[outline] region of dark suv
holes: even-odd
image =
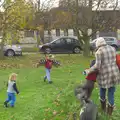
[[[40,51],[48,54],[51,53],[81,53],[79,52],[83,49],[82,48],[80,44],[79,40],[76,39],[71,37],[62,37],[60,38],[55,40],[49,43],[44,44],[39,46]]]

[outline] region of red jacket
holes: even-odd
[[[51,69],[52,67],[53,61],[48,59],[46,59],[45,67],[48,69]]]
[[[86,77],[87,80],[90,80],[95,82],[97,77],[97,72],[92,72],[94,73],[91,73],[88,75]]]

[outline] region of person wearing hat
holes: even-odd
[[[41,60],[37,65],[38,68],[41,64],[44,64],[45,65],[46,73],[45,77],[44,78],[44,83],[46,80],[47,79],[49,84],[53,83],[51,80],[51,79],[50,75],[51,71],[53,65],[57,66],[61,65],[60,64],[58,61],[54,60],[54,56],[51,54],[47,56],[46,56],[45,60]]]
[[[8,97],[6,101],[4,102],[4,106],[7,107],[8,107],[8,103],[10,103],[10,106],[13,107],[14,107],[15,101],[16,103],[16,98],[15,93],[19,94],[19,91],[18,91],[16,83],[17,75],[16,73],[12,73],[9,77],[9,80],[7,85],[8,89],[7,87],[7,93]]]
[[[86,70],[85,70],[87,74],[89,74],[93,72],[94,71],[98,70],[100,72],[97,75],[97,81],[99,85],[100,89],[100,97],[101,107],[104,112],[107,112],[108,115],[112,115],[113,110],[114,106],[114,94],[116,85],[120,83],[120,73],[118,67],[116,63],[116,50],[111,46],[106,44],[106,42],[103,37],[99,37],[101,38],[97,38],[96,45],[97,49],[95,55],[96,60],[95,65],[90,68]],[[107,111],[106,108],[106,92],[108,89],[108,102]]]

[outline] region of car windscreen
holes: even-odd
[[[113,42],[115,40],[112,38],[104,38],[106,42]]]
[[[51,43],[58,44],[62,41],[59,40],[57,40]]]
[[[56,39],[52,41],[49,43],[53,43],[59,39]]]

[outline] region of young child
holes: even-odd
[[[7,93],[8,97],[6,101],[4,102],[4,106],[7,107],[8,107],[8,103],[10,103],[10,106],[13,107],[14,107],[16,100],[16,98],[15,93],[19,94],[19,92],[16,85],[17,74],[13,73],[9,76],[9,80],[7,84]]]
[[[87,102],[89,102],[89,98],[91,97],[92,92],[94,88],[94,85],[96,81],[98,71],[96,71],[86,76],[86,83],[84,85],[80,86],[78,86],[75,90],[75,97],[76,95],[79,100],[83,100],[83,99]],[[95,64],[95,60],[94,59],[91,63],[90,67],[91,67]],[[85,71],[84,74],[86,75]]]
[[[44,83],[46,80],[47,79],[48,79],[48,83],[51,84],[52,83],[51,79],[50,74],[52,67],[52,65],[55,65],[56,67],[61,65],[60,64],[58,61],[54,60],[54,56],[50,54],[48,57],[47,55],[45,60],[40,60],[40,61],[37,65],[38,68],[41,64],[44,64],[46,69],[46,74],[44,78]]]

